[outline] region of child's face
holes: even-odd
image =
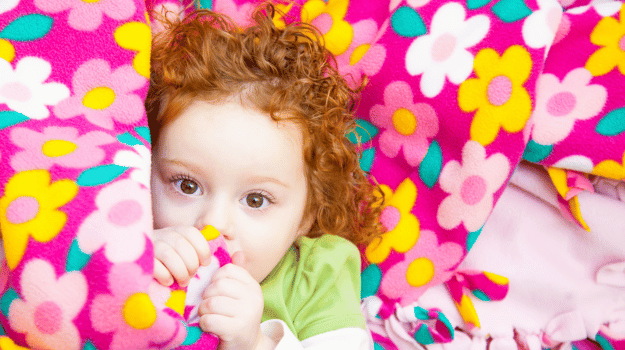
[[[175,226],[193,226],[199,229],[212,224],[225,238],[230,255],[239,250],[245,254],[245,267],[258,282],[262,281],[276,265],[297,237],[306,233],[302,223],[307,196],[307,183],[302,152],[303,144],[300,130],[293,122],[275,122],[269,116],[243,106],[237,102],[230,102],[219,105],[196,101],[174,121],[164,127],[155,150],[152,174],[153,211],[156,229]]]

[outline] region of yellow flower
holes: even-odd
[[[417,197],[417,190],[415,185],[408,177],[398,186],[394,194],[390,188],[386,185],[380,185],[384,195],[385,201],[381,216],[379,221],[386,227],[387,232],[383,234],[381,238],[375,240],[368,245],[365,252],[367,259],[372,263],[379,263],[384,261],[389,255],[392,249],[400,253],[404,253],[411,249],[418,240],[420,229],[418,220],[411,212]]]
[[[532,107],[529,94],[523,85],[530,76],[532,65],[531,56],[523,46],[513,45],[506,50],[501,57],[495,50],[488,48],[481,50],[476,56],[474,62],[474,70],[477,78],[468,79],[461,84],[458,91],[458,102],[461,109],[466,112],[476,111],[470,128],[471,138],[484,146],[488,145],[494,141],[501,127],[508,132],[518,132],[522,130],[530,116]]]
[[[40,242],[49,242],[60,232],[67,220],[67,214],[56,209],[67,203],[75,197],[78,191],[78,186],[70,180],[61,180],[50,184],[50,173],[46,170],[33,170],[17,173],[6,184],[4,197],[0,198],[0,225],[4,241],[7,263],[10,269],[15,268],[21,260],[27,247],[29,236]]]
[[[585,68],[589,70],[593,76],[599,76],[604,75],[611,71],[618,66],[620,72],[625,75],[625,4],[621,6],[620,15],[620,22],[612,17],[606,17],[600,20],[590,35],[590,40],[594,45],[603,46],[591,55],[586,63]]]
[[[278,28],[283,28],[286,26],[286,22],[283,18],[289,13],[292,8],[294,4],[294,2],[290,3],[285,5],[286,4],[275,4],[275,7],[276,11],[273,20],[274,25]]]
[[[138,22],[130,22],[124,24],[116,29],[114,33],[114,37],[116,42],[120,47],[137,52],[137,53],[133,61],[133,67],[139,74],[149,79],[150,69],[151,37],[151,31],[149,26],[144,23]]]
[[[625,153],[623,154],[622,165],[613,160],[605,160],[597,164],[593,169],[592,174],[614,179],[619,180],[625,180]]]
[[[343,54],[348,48],[352,41],[353,35],[353,28],[344,18],[347,12],[349,0],[329,0],[327,3],[322,0],[310,0],[302,7],[301,16],[302,21],[314,25],[320,30],[323,35],[326,48],[335,55]]]
[[[3,39],[0,39],[0,59],[4,59],[8,62],[12,62],[15,56],[15,49],[13,45],[8,41]]]

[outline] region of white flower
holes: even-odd
[[[588,9],[593,8],[600,16],[604,17],[608,17],[613,16],[619,13],[620,9],[623,4],[621,1],[615,0],[596,0],[591,2],[592,5],[576,7],[566,11],[567,13],[574,14],[581,14],[587,11]]]
[[[7,12],[11,10],[17,6],[20,0],[3,0],[1,1],[0,2],[0,14]]]
[[[553,41],[562,18],[562,6],[555,0],[537,0],[539,9],[535,11],[529,16],[525,20],[523,24],[522,32],[525,43],[532,48],[538,48],[549,47]],[[547,55],[547,49],[544,54]]]
[[[142,145],[133,145],[134,152],[132,151],[123,150],[116,153],[114,157],[114,164],[135,169],[131,172],[130,177],[131,179],[140,183],[149,188],[150,180],[150,175],[151,159],[150,152],[146,146]]]
[[[30,118],[39,120],[47,118],[50,114],[49,109],[45,106],[52,106],[69,97],[70,93],[69,89],[64,85],[60,83],[44,83],[51,73],[51,65],[46,61],[37,57],[25,57],[16,64],[15,70],[13,70],[10,64],[5,60],[0,59],[0,104],[6,104],[9,108]]]
[[[450,3],[444,5],[437,11],[432,20],[429,35],[422,36],[413,41],[407,51],[406,60],[406,68],[411,75],[423,74],[420,81],[420,89],[424,96],[431,98],[436,96],[442,91],[446,76],[453,83],[458,85],[468,78],[472,71],[474,56],[466,49],[479,43],[488,33],[490,26],[490,19],[484,15],[476,15],[465,21],[466,14],[463,6],[457,3]]]

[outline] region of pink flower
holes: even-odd
[[[69,26],[77,30],[86,31],[91,31],[97,29],[102,23],[103,13],[111,18],[119,21],[128,19],[135,14],[136,10],[135,2],[132,0],[104,0],[94,1],[72,0],[34,0],[34,5],[44,12],[49,13],[58,13],[70,9],[68,20]]]
[[[98,164],[105,158],[105,152],[97,146],[111,143],[115,141],[114,137],[105,132],[95,131],[79,136],[76,128],[51,126],[44,129],[42,133],[26,128],[12,128],[10,137],[13,143],[25,150],[16,154],[11,160],[11,166],[17,171],[40,169],[48,169],[55,164],[70,168],[88,168]]]
[[[17,332],[26,333],[26,341],[30,347],[41,349],[58,349],[77,350],[81,348],[81,336],[72,321],[83,307],[87,298],[88,285],[84,276],[80,271],[68,272],[57,278],[55,270],[46,260],[34,259],[27,263],[19,279],[23,299],[17,299],[12,302],[9,308],[8,318],[12,328]]]
[[[363,74],[369,76],[377,74],[384,62],[386,55],[386,51],[385,46],[373,43],[379,38],[377,23],[374,20],[368,19],[357,22],[353,26],[354,32],[354,36],[352,41],[346,52],[336,57],[339,72],[344,76],[352,76],[348,81],[355,89],[361,82]]]
[[[576,68],[568,73],[564,78],[561,83],[557,77],[551,74],[545,74],[538,77],[536,105],[532,119],[533,126],[532,135],[533,140],[542,145],[551,145],[563,140],[568,136],[577,120],[587,120],[597,115],[604,107],[607,97],[607,91],[603,85],[588,85],[593,76],[586,68]]]
[[[413,94],[409,84],[402,81],[396,81],[389,84],[384,90],[384,105],[374,105],[370,111],[371,121],[378,126],[386,129],[380,136],[379,140],[381,152],[391,158],[395,157],[403,145],[403,154],[409,165],[416,166],[422,161],[426,154],[429,146],[428,138],[434,137],[438,132],[439,127],[437,115],[432,107],[426,103],[413,103]]]
[[[393,266],[385,273],[381,283],[381,292],[392,299],[399,298],[402,306],[415,302],[430,286],[438,285],[451,277],[453,273],[452,269],[461,259],[463,255],[463,249],[458,243],[448,242],[439,245],[436,234],[428,230],[422,230],[415,247],[406,253],[403,261]]]
[[[463,222],[466,229],[472,232],[478,230],[485,222],[492,209],[493,203],[493,194],[502,187],[510,171],[510,164],[508,159],[505,155],[498,153],[486,158],[486,152],[484,147],[476,141],[468,141],[462,149],[462,165],[457,161],[453,160],[448,162],[444,167],[439,178],[439,183],[442,190],[451,194],[443,200],[438,209],[437,218],[439,225],[446,229],[453,229]]]
[[[87,217],[78,229],[77,238],[80,249],[87,254],[91,254],[103,247],[105,256],[112,262],[128,262],[135,261],[143,254],[148,233],[152,226],[152,217],[150,207],[150,192],[131,179],[127,179],[115,182],[102,189],[95,199],[97,209]]]
[[[245,3],[239,6],[236,5],[235,1],[231,0],[223,0],[219,1],[214,1],[214,11],[220,13],[224,14],[228,16],[233,20],[235,24],[241,27],[248,27],[251,23],[251,15],[254,9],[254,6],[252,2]]]
[[[142,97],[132,92],[146,85],[147,80],[136,72],[132,66],[126,65],[119,67],[113,72],[107,61],[100,59],[94,59],[84,63],[76,70],[72,79],[73,95],[54,106],[54,114],[61,119],[69,119],[83,114],[89,122],[106,129],[113,129],[114,125],[113,120],[123,124],[132,124],[141,120],[145,113]]]
[[[108,277],[108,284],[111,294],[101,294],[96,296],[91,304],[90,315],[91,322],[95,330],[101,333],[114,333],[109,348],[111,350],[140,349],[147,349],[154,345],[169,342],[176,333],[184,334],[178,330],[179,325],[178,321],[163,312],[165,298],[160,297],[152,298],[152,288],[159,288],[157,283],[152,281],[152,275],[143,273],[141,267],[131,263],[113,264]]]

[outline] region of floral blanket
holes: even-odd
[[[378,350],[451,342],[455,332],[440,310],[415,307],[411,315],[397,315],[399,308],[415,304],[426,289],[445,284],[469,331],[480,327],[471,299],[500,301],[511,287],[505,277],[482,271],[460,271],[456,269],[471,248],[521,158],[547,167],[561,197],[562,212],[590,232],[576,199],[580,178],[590,173],[618,180],[625,179],[625,6],[621,1],[555,0],[301,0],[279,6],[287,17],[318,26],[329,49],[337,56],[338,69],[357,86],[366,74],[368,82],[358,109],[358,129],[349,138],[364,144],[361,166],[381,184],[386,195],[381,221],[388,231],[381,240],[363,248],[362,296],[364,312],[371,317],[370,329]],[[148,87],[151,32],[146,7],[193,5],[179,0],[146,4],[141,0],[1,0],[0,7],[0,224],[6,257],[0,272],[0,349],[130,349],[215,348],[215,339],[184,322],[184,292],[161,287],[152,280],[152,223],[149,186],[150,138],[143,103]],[[228,15],[243,26],[255,4],[242,0],[200,0],[196,4]],[[595,343],[576,343],[577,348],[625,349],[625,340],[602,332],[589,336]],[[389,331],[395,326],[406,330],[404,339]]]

